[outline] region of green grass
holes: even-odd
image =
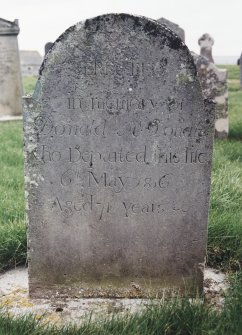
[[[232,65],[226,66],[229,72],[229,79],[238,81],[229,83],[229,140],[216,140],[214,147],[211,202],[210,211],[208,250],[208,264],[212,266],[221,268],[224,270],[236,270],[241,269],[242,265],[242,141],[242,91],[239,84],[239,66]]]
[[[13,122],[9,123],[0,123],[0,169],[1,173],[0,184],[0,190],[1,194],[0,201],[0,269],[11,267],[18,264],[24,263],[26,258],[26,228],[24,222],[24,195],[23,172],[23,155],[22,126],[22,122]]]
[[[31,95],[33,94],[35,85],[37,78],[36,76],[33,76],[29,77],[23,77],[24,94],[27,95],[31,94]]]
[[[72,328],[57,330],[56,328],[44,327],[32,318],[16,319],[0,313],[0,335],[11,334],[31,335],[52,334],[74,335],[81,334],[123,334],[128,335],[157,334],[177,335],[182,334],[187,335],[191,334],[198,335],[202,334],[219,335],[242,335],[242,275],[238,274],[233,280],[234,284],[232,289],[226,300],[225,308],[220,314],[204,304],[191,305],[187,299],[176,301],[172,301],[158,308],[151,308],[142,315],[130,316],[124,319],[115,319],[98,324],[88,324],[79,329]],[[242,92],[239,86],[239,66],[226,66],[229,71],[229,108],[230,130],[228,140],[215,140],[212,179],[212,186],[209,225],[208,252],[208,265],[228,271],[241,270],[242,266]],[[26,228],[24,222],[23,161],[22,142],[22,122],[0,123],[0,167],[2,175],[0,182],[1,201],[0,206],[0,269],[5,269],[26,262]],[[27,78],[25,82],[25,93],[33,93],[35,78]]]
[[[240,67],[237,65],[218,65],[216,66],[222,69],[227,69],[228,71],[228,79],[231,80],[239,80],[240,78]]]
[[[230,126],[229,137],[231,138],[238,139],[242,140],[242,91],[240,87],[239,83],[235,84],[230,84],[229,87],[229,114]]]

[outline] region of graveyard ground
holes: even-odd
[[[30,318],[23,320],[17,320],[6,314],[0,314],[0,334],[67,334],[177,334],[191,334],[242,335],[242,274],[241,270],[242,264],[242,146],[242,91],[239,84],[239,66],[227,66],[229,73],[229,111],[230,131],[229,140],[216,140],[214,148],[211,201],[209,217],[208,265],[230,273],[232,286],[225,301],[223,312],[218,312],[205,304],[197,303],[191,305],[188,299],[173,301],[160,307],[149,308],[143,315],[135,315],[124,319],[107,321],[97,325],[90,324],[82,326],[79,330],[73,328],[58,330],[54,328],[43,328],[39,321]],[[4,270],[26,262],[26,228],[24,222],[24,196],[23,173],[22,128],[22,123],[18,121],[0,123],[0,169],[1,173],[0,186],[1,201],[0,206],[0,270]],[[32,93],[36,78],[24,78],[25,93]]]

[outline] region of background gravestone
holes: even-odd
[[[26,183],[29,259],[29,293],[35,297],[59,295],[90,297],[153,297],[162,296],[164,287],[183,290],[203,289],[203,270],[206,251],[208,210],[214,122],[213,103],[204,102],[193,59],[187,48],[172,31],[152,20],[125,14],[110,14],[91,19],[70,28],[59,37],[44,60],[33,98],[25,98],[25,109],[24,114]]]
[[[156,21],[160,23],[160,24],[164,24],[173,31],[180,37],[183,42],[185,42],[185,33],[184,29],[183,29],[177,24],[164,18],[161,18]]]
[[[52,42],[47,42],[45,45],[45,56],[51,48],[52,48],[53,44]]]
[[[198,76],[202,89],[204,95],[207,99],[212,100],[215,104],[215,114],[216,118],[215,123],[215,137],[220,138],[227,138],[229,130],[228,107],[228,93],[227,78],[228,74],[226,69],[221,69],[216,66],[213,61],[212,52],[212,46],[214,42],[213,38],[208,34],[204,34],[198,39],[198,43],[201,47],[200,52],[200,56],[192,52],[193,57],[197,68]]]
[[[228,109],[228,98],[227,75],[227,70],[218,68],[215,64],[210,62],[206,57],[196,54],[192,52],[193,57],[196,65],[199,79],[204,96],[208,99],[212,100],[215,104],[215,113],[216,117],[215,124],[215,137],[220,138],[227,138],[229,130]]]
[[[18,20],[11,22],[0,18],[0,117],[8,115],[11,116],[18,115],[22,114],[22,86],[19,55],[17,36],[19,32]]]
[[[197,70],[198,76],[202,89],[205,98],[212,100],[215,104],[215,113],[216,117],[215,128],[215,137],[222,138],[227,138],[229,130],[228,109],[228,98],[227,75],[227,70],[218,68],[214,63],[212,55],[212,48],[214,41],[212,37],[208,34],[204,34],[199,38],[198,43],[200,46],[200,56],[193,52],[192,53]],[[169,29],[173,30],[185,43],[185,33],[183,29],[176,24],[164,18],[156,20],[160,23],[165,24]]]
[[[200,46],[200,55],[203,56],[208,59],[209,62],[214,63],[213,57],[212,54],[212,48],[214,44],[214,40],[209,34],[205,33],[199,38],[198,43]]]

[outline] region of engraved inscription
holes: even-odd
[[[134,137],[138,137],[146,135],[158,137],[175,138],[196,138],[198,140],[206,135],[206,131],[204,131],[202,124],[199,124],[192,126],[181,123],[177,126],[164,124],[166,123],[162,120],[157,118],[151,118],[146,121],[132,121],[128,122],[120,120],[117,127],[116,121],[111,119],[105,119],[98,121],[93,119],[91,120],[86,120],[79,124],[69,123],[54,123],[50,118],[36,117],[35,124],[36,128],[41,135],[52,137],[64,137],[68,136],[81,137],[99,137],[116,136],[120,137],[129,135]]]
[[[107,188],[111,189],[115,193],[119,193],[125,191],[133,190],[139,187],[148,190],[156,188],[163,190],[168,187],[171,183],[172,179],[172,174],[165,174],[156,179],[151,177],[147,177],[145,176],[141,178],[136,177],[132,177],[125,175],[114,176],[110,173],[106,172],[98,173],[88,170],[85,172],[78,170],[69,169],[63,173],[61,177],[61,186],[70,186],[74,185],[82,190],[85,189],[85,190],[95,188]]]
[[[119,63],[99,60],[93,56],[93,60],[86,61],[81,63],[79,68],[81,76],[102,77],[118,76],[125,75],[130,77],[143,78],[148,75],[152,75],[156,77],[164,77],[166,74],[166,68],[168,63],[168,59],[164,57],[159,60],[155,62],[135,62],[128,59],[123,61]]]
[[[191,163],[196,164],[204,164],[208,162],[208,157],[206,152],[198,150],[190,150],[189,148],[185,148],[179,152],[165,150],[158,146],[150,148],[145,145],[144,147],[135,151],[128,151],[122,147],[117,151],[107,152],[103,151],[101,152],[89,151],[83,148],[83,150],[80,145],[59,150],[56,150],[52,147],[42,145],[39,155],[34,156],[44,163],[68,162],[73,163],[79,163],[91,167],[98,162],[109,163],[117,163],[152,164],[187,164]]]
[[[113,203],[102,201],[98,201],[94,195],[89,195],[83,194],[80,200],[61,200],[58,196],[52,201],[50,205],[51,209],[56,211],[61,214],[65,218],[69,218],[75,215],[83,216],[87,216],[93,213],[97,218],[99,220],[103,220],[107,219],[109,215],[114,214],[121,216],[119,217],[127,218],[138,215],[144,216],[153,215],[160,215],[169,213],[172,215],[177,215],[177,213],[181,213],[181,215],[185,215],[187,213],[188,209],[187,205],[182,205],[178,206],[173,203],[168,204],[167,202],[161,203],[156,202],[146,203],[138,203],[123,201]],[[71,222],[66,221],[68,225]]]
[[[119,97],[121,96],[110,96],[109,98],[99,97],[94,97],[88,98],[79,96],[69,97],[65,100],[66,105],[69,110],[81,110],[82,112],[91,111],[105,111],[109,114],[116,114],[133,112],[140,111],[145,111],[146,113],[150,113],[155,111],[159,111],[162,109],[167,112],[172,113],[175,111],[181,112],[183,110],[183,106],[182,101],[177,101],[174,97],[170,96],[165,99],[157,100],[159,99],[153,97],[147,98],[139,97],[134,95],[129,92],[129,96]],[[131,90],[132,93],[132,87]]]

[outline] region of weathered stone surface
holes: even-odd
[[[227,75],[227,70],[217,68],[215,64],[210,62],[206,57],[192,53],[195,63],[197,68],[198,76],[202,89],[205,98],[212,100],[215,104],[215,114],[216,118],[215,123],[215,137],[220,138],[227,138],[229,130],[228,107],[228,98]]]
[[[170,29],[176,33],[181,39],[184,43],[185,41],[185,33],[184,29],[183,29],[177,24],[164,18],[161,18],[156,21],[160,23],[160,24],[164,24]]]
[[[212,47],[214,43],[214,39],[208,34],[206,34],[208,33],[204,34],[199,38],[198,43],[200,46],[200,55],[203,56],[209,60],[209,62],[215,63],[214,62],[212,54]]]
[[[25,134],[25,154],[29,260],[29,289],[32,296],[60,295],[90,297],[138,297],[161,296],[164,288],[181,289],[202,288],[204,259],[206,251],[208,208],[214,124],[214,106],[203,98],[194,63],[188,49],[176,35],[164,26],[146,18],[122,14],[110,14],[91,19],[70,28],[58,39],[46,57],[32,98],[25,98],[24,124]]]
[[[18,115],[22,114],[22,86],[19,55],[18,46],[17,36],[19,32],[18,20],[11,22],[0,18],[0,116],[11,115]]]

